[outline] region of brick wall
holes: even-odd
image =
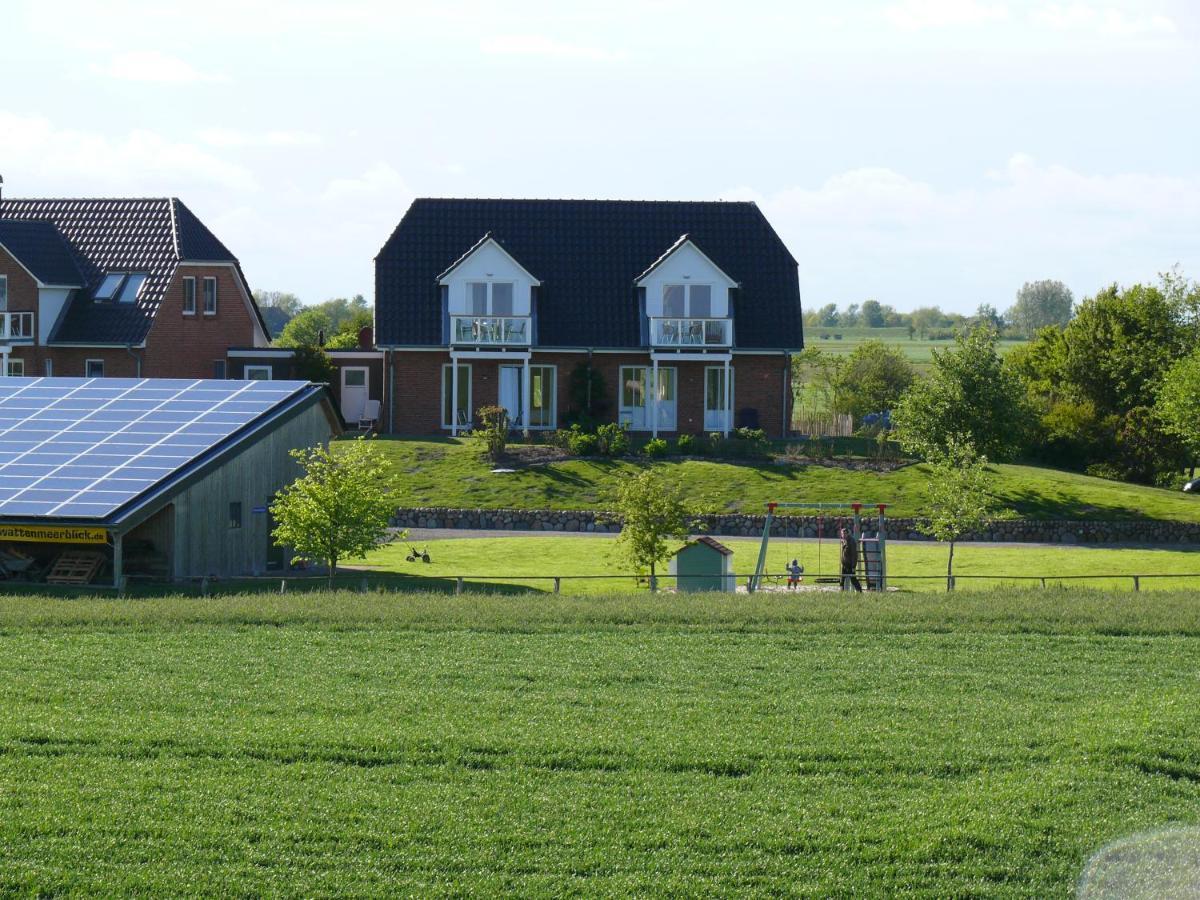
[[[230,266],[194,266],[180,265],[170,283],[146,340],[145,358],[142,372],[145,377],[214,378],[214,361],[225,360],[228,347],[246,347],[254,345],[255,325],[252,312],[248,309],[236,271]],[[217,311],[215,315],[204,315],[203,281],[204,277],[217,277]],[[196,313],[186,316],[183,311],[184,277],[196,278]]]
[[[395,401],[393,434],[441,434],[441,366],[450,364],[449,352],[397,351],[393,355]],[[734,357],[734,425],[741,409],[756,409],[760,426],[772,437],[780,437],[784,416],[784,395],[788,369],[783,356],[739,355]],[[688,361],[673,364],[677,372],[677,423],[680,432],[699,433],[704,430],[704,362]],[[620,402],[620,367],[629,365],[650,366],[649,353],[596,354],[592,355],[592,366],[605,379],[608,421],[616,421]],[[570,404],[569,383],[574,368],[588,360],[585,353],[535,352],[531,361],[535,365],[552,365],[557,368],[557,423],[562,427]],[[497,403],[500,360],[467,360],[471,368],[471,411]],[[660,432],[669,436],[676,432]]]

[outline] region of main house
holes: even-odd
[[[0,375],[35,376],[226,378],[226,349],[232,346],[267,346],[268,334],[236,257],[180,200],[179,199],[0,199]]]
[[[478,408],[496,404],[505,407],[516,430],[550,430],[580,416],[621,422],[646,435],[729,431],[740,426],[761,427],[774,437],[787,433],[791,406],[790,356],[804,347],[797,263],[755,203],[704,202],[418,199],[410,207],[376,258],[376,342],[388,359],[385,428],[396,433],[458,433],[471,427]]]

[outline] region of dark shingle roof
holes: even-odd
[[[85,289],[77,292],[50,340],[62,343],[135,344],[144,340],[178,263],[184,261],[237,262],[235,256],[176,198],[148,198],[144,199],[4,199],[0,204],[0,219],[50,222],[66,241],[73,260],[83,278]],[[137,301],[129,304],[95,303],[92,296],[106,273],[139,272],[148,274]]]
[[[42,284],[63,287],[83,287],[84,280],[69,248],[55,226],[50,222],[0,219],[0,244],[13,256]]]
[[[545,346],[636,347],[642,345],[635,280],[686,233],[740,287],[734,294],[735,338],[738,348],[799,348],[804,346],[796,262],[755,204],[741,202],[419,199],[413,203],[376,258],[376,319],[379,344],[434,345],[442,342],[442,318],[437,277],[489,232],[519,263],[543,282],[537,298],[538,342]]]

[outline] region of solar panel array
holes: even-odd
[[[87,518],[104,518],[192,463],[209,450],[305,389],[307,382],[88,378],[0,378],[0,516]]]

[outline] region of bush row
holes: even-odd
[[[650,438],[639,449],[640,454],[653,458],[671,456],[673,443],[675,455],[694,456],[710,456],[720,458],[765,458],[771,456],[771,445],[762,429],[739,428],[726,437],[718,433],[706,435],[681,434],[672,442],[662,438]],[[613,423],[606,423],[590,431],[577,424],[552,433],[548,439],[550,443],[574,455],[616,457],[628,455],[633,451],[633,443],[626,427]]]

